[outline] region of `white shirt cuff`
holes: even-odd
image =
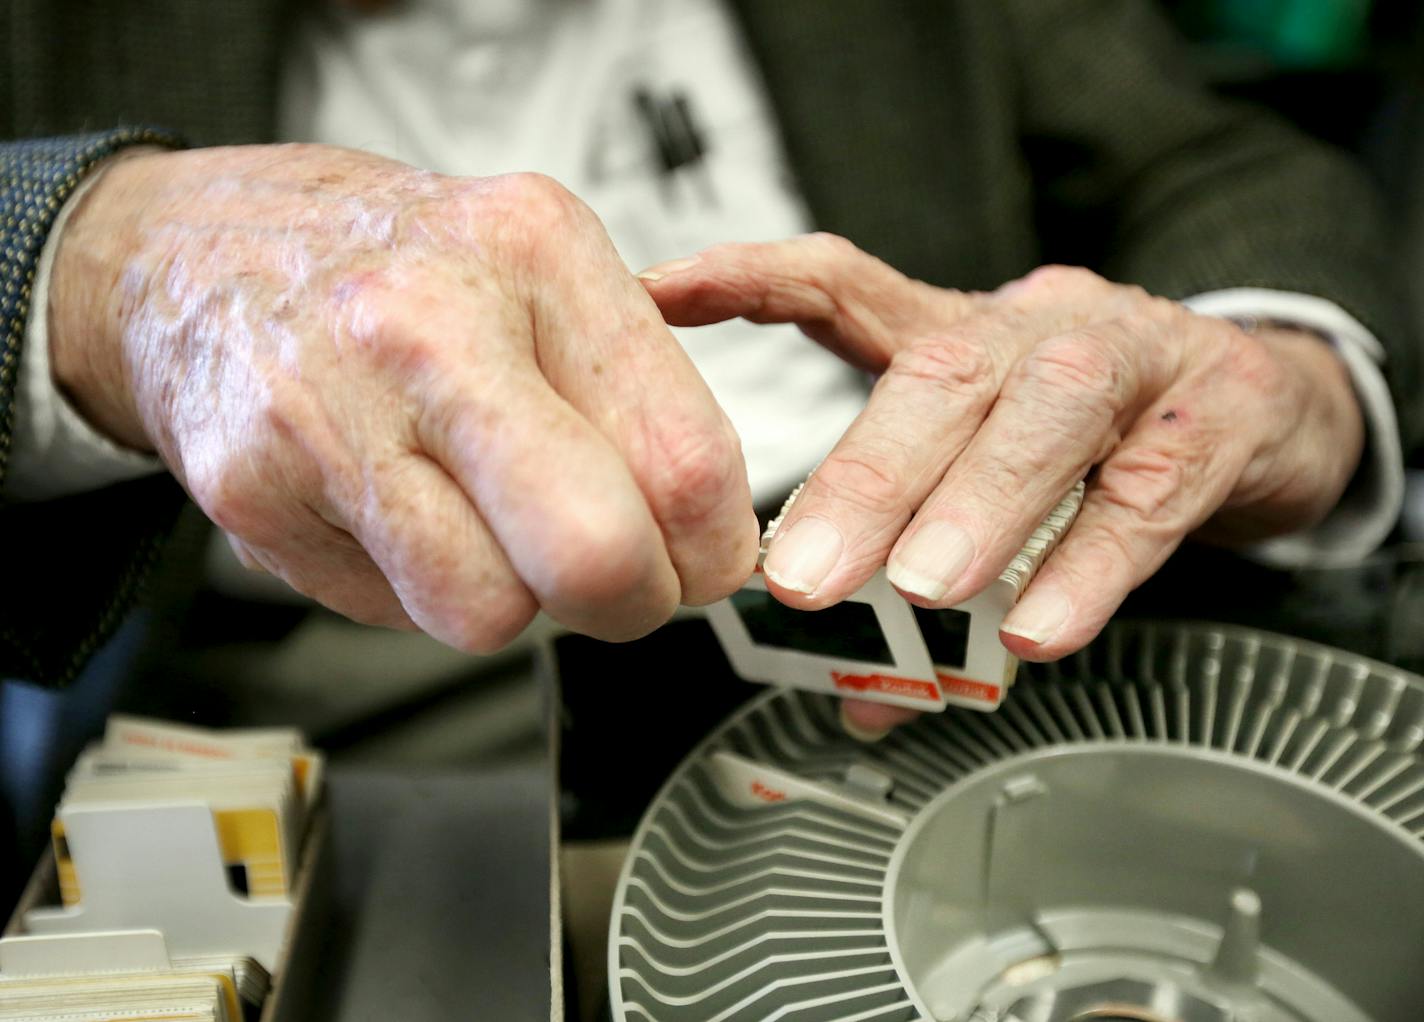
[[[1277,568],[1338,567],[1356,563],[1375,551],[1390,533],[1403,508],[1405,490],[1402,446],[1393,402],[1381,369],[1386,354],[1377,337],[1335,303],[1315,296],[1257,288],[1235,288],[1203,293],[1183,302],[1197,313],[1223,317],[1249,316],[1288,323],[1319,333],[1329,341],[1349,371],[1366,425],[1366,447],[1359,472],[1341,501],[1325,520],[1309,529],[1257,543],[1243,551],[1253,560]]]
[[[89,173],[60,209],[44,244],[31,288],[31,304],[21,348],[14,402],[14,417],[4,495],[10,501],[38,501],[56,498],[163,471],[163,463],[156,457],[121,447],[96,431],[61,394],[50,372],[48,325],[49,283],[61,234],[73,210],[105,170],[102,166]]]

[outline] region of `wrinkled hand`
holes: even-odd
[[[1046,514],[1076,481],[1093,470],[1080,518],[1002,626],[1006,648],[1030,660],[1053,659],[1080,648],[1096,635],[1129,591],[1149,577],[1190,532],[1218,542],[1244,542],[1310,526],[1337,503],[1362,454],[1363,423],[1347,372],[1328,346],[1310,335],[1282,330],[1253,333],[1078,268],[1046,267],[986,295],[942,290],[908,279],[839,238],[817,235],[773,244],[720,246],[645,273],[644,281],[670,324],[696,325],[742,316],[759,323],[790,322],[856,364],[881,375],[866,409],[810,480],[768,552],[765,574],[776,597],[794,607],[817,610],[849,596],[883,564],[897,589],[918,606],[947,607],[964,601],[996,578]],[[878,731],[907,715],[896,708],[851,703],[852,723]]]
[[[240,558],[358,621],[419,628],[456,647],[485,652],[505,644],[540,607],[570,628],[608,639],[628,639],[657,627],[681,602],[704,603],[726,595],[747,578],[756,560],[757,529],[738,441],[725,416],[588,208],[551,180],[531,174],[468,180],[427,173],[367,154],[318,146],[259,146],[135,156],[112,165],[78,208],[62,237],[50,294],[55,377],[93,423],[131,448],[156,450],[203,510],[227,532]]]

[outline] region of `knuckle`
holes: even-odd
[[[537,419],[512,417],[514,407],[499,376],[483,380],[457,372],[451,372],[431,384],[419,402],[397,414],[409,415],[409,431],[421,449],[430,452],[456,476],[463,470],[477,473],[471,478],[480,479],[478,467],[486,458],[503,456],[508,448],[503,433],[512,422],[533,426]]]
[[[1164,334],[1176,333],[1175,321],[1179,319],[1177,312],[1167,300],[1145,299],[1141,302],[1135,302],[1118,316],[1096,328],[1095,332],[1101,342],[1109,346],[1115,354],[1125,345],[1149,343],[1156,344]],[[1158,300],[1165,304],[1157,305]],[[1123,361],[1120,354],[1117,360]]]
[[[730,427],[713,428],[658,428],[648,440],[650,464],[648,468],[650,496],[660,519],[671,519],[678,522],[697,521],[721,511],[730,495],[735,492],[743,473],[740,443]]]
[[[359,623],[380,627],[396,627],[408,620],[399,602],[385,587],[372,587],[369,591],[353,593],[346,602],[330,601],[334,610]]]
[[[242,567],[249,571],[259,573],[267,573],[267,570],[254,550],[241,540],[231,533],[223,533],[235,558]]]
[[[703,560],[680,571],[682,590],[681,602],[689,606],[703,606],[729,596],[742,586],[754,570],[760,543],[761,528],[754,514],[748,513],[739,528],[734,528],[719,535],[715,547],[718,556]]]
[[[541,252],[557,245],[572,232],[584,229],[596,218],[581,200],[553,178],[535,172],[520,172],[497,177],[488,184],[489,192],[481,195],[476,209],[467,211],[467,217],[488,222],[490,214],[485,202],[491,195],[499,211],[499,235],[518,251]]]
[[[1121,529],[1094,528],[1072,533],[1072,543],[1064,547],[1061,555],[1056,555],[1051,563],[1053,572],[1070,580],[1076,591],[1086,595],[1085,604],[1089,606],[1101,599],[1120,600],[1124,594],[1120,591],[1123,580],[1137,575],[1135,563],[1138,554],[1131,539]]]
[[[578,221],[587,213],[587,207],[569,190],[553,178],[543,174],[531,172],[522,172],[506,176],[505,180],[509,198],[532,221],[542,224],[562,225]]]
[[[1003,524],[1020,522],[1025,518],[1024,493],[1034,490],[1034,484],[1045,476],[1053,477],[1060,465],[1052,459],[1051,452],[1040,451],[1027,443],[1021,447],[1022,455],[1011,458],[984,459],[976,468],[971,490],[973,505],[987,521]]]
[[[959,333],[930,338],[904,348],[892,357],[887,375],[939,388],[958,396],[985,399],[991,397],[995,391],[995,364],[988,346],[980,340]]]
[[[472,612],[460,614],[445,626],[449,642],[463,651],[478,655],[486,655],[498,652],[506,647],[520,635],[533,617],[534,611],[524,599],[488,600]]]
[[[432,336],[427,326],[415,319],[419,305],[402,306],[382,310],[376,328],[351,335],[350,346],[367,368],[393,376],[396,380],[419,379],[439,373],[449,360],[449,345]]]
[[[183,476],[192,499],[217,526],[242,540],[260,547],[283,544],[293,523],[302,520],[303,506],[311,502],[321,503],[344,488],[352,473],[349,451],[328,421],[293,388],[276,384],[252,399],[240,429],[203,437],[199,446],[183,455]]]
[[[1175,517],[1180,495],[1184,492],[1195,467],[1195,460],[1188,451],[1172,452],[1150,447],[1122,448],[1108,461],[1101,466],[1094,487],[1100,500],[1140,521],[1166,525]]]
[[[247,542],[260,544],[271,504],[270,497],[264,495],[262,481],[254,477],[250,462],[246,458],[226,458],[185,465],[187,488],[194,501],[214,524],[231,535]]]
[[[299,397],[288,394],[289,387],[283,383],[275,381],[267,387],[252,409],[256,443],[267,449],[262,452],[269,457],[277,456],[293,439],[314,433],[310,426],[311,414]]]
[[[876,516],[886,518],[908,516],[910,510],[905,483],[889,468],[899,460],[885,456],[863,443],[845,446],[831,454],[814,473],[813,480],[815,491]]]
[[[469,653],[497,652],[516,637],[536,611],[533,600],[496,546],[489,545],[463,496],[446,491],[416,459],[401,456],[367,466],[373,480],[360,503],[361,532],[375,540],[387,581],[381,585],[399,600],[390,607],[400,618],[408,604],[412,616],[437,638]]]
[[[639,602],[650,577],[650,540],[643,530],[628,523],[625,516],[595,520],[592,516],[582,515],[566,529],[561,548],[549,557],[546,569],[547,597],[567,605],[594,606],[610,603]]]
[[[1086,328],[1042,342],[1022,360],[1017,371],[1018,383],[1039,385],[1086,401],[1101,402],[1104,398],[1121,400],[1128,368],[1116,346],[1100,328]]]
[[[477,445],[481,433],[493,424],[487,421],[483,402],[475,399],[461,400],[455,396],[437,390],[421,403],[414,413],[414,432],[422,444],[432,451],[467,448],[473,450],[481,450]]]
[[[1049,264],[1034,269],[1020,281],[1031,292],[1053,297],[1090,290],[1098,290],[1107,286],[1107,282],[1097,274],[1083,267],[1057,264]]]
[[[1185,319],[1192,314],[1180,303],[1164,297],[1152,294],[1134,284],[1130,288],[1134,301],[1134,306],[1137,315],[1141,316],[1147,324],[1159,327],[1163,324],[1169,324]]]
[[[1138,315],[1144,318],[1152,318],[1169,313],[1178,306],[1172,301],[1154,295],[1138,284],[1111,282],[1104,280],[1103,284],[1105,296],[1104,306],[1121,315]]]
[[[301,556],[287,557],[277,564],[278,573],[289,586],[337,613],[361,624],[383,627],[408,626],[408,619],[395,593],[355,546],[349,549],[328,550],[319,564]]]
[[[824,231],[817,231],[806,236],[807,241],[817,253],[833,261],[838,261],[856,257],[861,254],[861,250],[852,242],[843,236]]]

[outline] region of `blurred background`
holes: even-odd
[[[554,630],[539,621],[516,647],[498,656],[476,660],[417,635],[375,632],[313,608],[270,581],[241,573],[195,512],[184,521],[170,563],[206,563],[206,573],[175,572],[158,579],[147,608],[135,615],[74,686],[58,693],[0,680],[0,920],[7,916],[21,881],[42,848],[64,771],[114,708],[210,725],[295,724],[340,765],[478,770],[546,759],[545,694],[533,676],[534,651]],[[1394,209],[1399,258],[1419,284],[1410,295],[1424,337],[1424,5],[1406,0],[1169,0],[1164,4],[1189,40],[1192,58],[1220,92],[1268,105],[1309,133],[1356,153],[1379,181]],[[1358,569],[1283,575],[1219,557],[1213,588],[1175,590],[1175,600],[1144,599],[1138,610],[1261,624],[1422,670],[1424,667],[1424,513],[1410,512],[1390,547]],[[590,836],[638,811],[652,789],[634,791],[622,812],[595,813],[597,782],[615,770],[618,758],[646,754],[648,748],[618,740],[618,730],[638,726],[608,686],[566,693],[560,708],[568,776],[563,807],[568,836]],[[655,783],[742,691],[729,685],[708,697],[709,708],[661,734],[660,751],[641,771]],[[1424,510],[1424,472],[1412,474],[1412,508]],[[1424,470],[1424,452],[1412,452],[1411,465]]]

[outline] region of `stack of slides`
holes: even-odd
[[[83,753],[71,771],[51,829],[61,905],[28,908],[12,936],[0,941],[0,1020],[91,1020],[203,1019],[239,1021],[262,1006],[282,952],[292,914],[304,842],[322,788],[323,760],[294,729],[269,729],[223,732],[116,715],[100,741]]]

